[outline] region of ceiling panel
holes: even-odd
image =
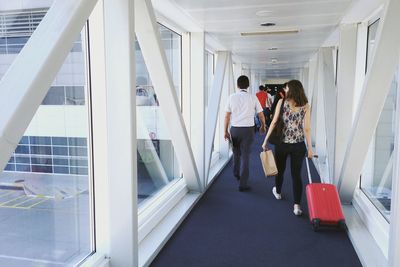
[[[299,28],[300,30],[304,26],[316,26],[320,25],[324,26],[329,25],[336,25],[340,20],[342,14],[316,15],[303,16],[283,17],[276,18],[275,21],[277,26],[270,27],[266,27],[260,26],[261,21],[256,20],[258,19],[238,20],[215,22],[204,22],[204,27],[206,31],[211,32],[237,32],[239,33],[245,31],[268,31],[276,29],[295,28]]]
[[[200,9],[226,8],[233,8],[253,6],[279,5],[286,4],[290,5],[300,3],[315,3],[324,2],[328,3],[333,2],[350,2],[346,0],[340,1],[331,1],[327,0],[323,1],[319,0],[245,0],[247,1],[239,0],[199,0],[195,1],[191,0],[174,0],[178,5],[184,9],[190,11],[194,11]]]
[[[266,76],[271,75],[275,77],[285,77],[298,74],[300,70],[317,51],[333,31],[343,17],[347,10],[355,0],[230,0],[170,0],[186,12],[214,38],[234,53],[234,58],[239,60],[253,70]],[[299,29],[299,33],[291,34],[248,36],[241,36],[240,32],[257,32],[293,28]],[[267,27],[259,26],[265,22],[272,22],[277,26]],[[277,50],[268,50],[271,48],[277,48]],[[272,59],[278,63],[273,64]]]
[[[312,16],[316,14],[321,15],[340,14],[348,7],[348,2],[328,2],[330,3],[322,2],[313,3],[307,2],[305,3],[298,2],[288,5],[277,5],[271,6],[267,5],[263,6],[252,6],[236,8],[232,7],[229,7],[221,9],[203,9],[189,12],[197,21],[218,22],[228,20],[240,20],[257,19],[262,22],[267,21],[275,22],[275,20],[284,17],[299,17]],[[264,16],[258,16],[256,12],[265,11]]]

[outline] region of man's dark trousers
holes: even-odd
[[[254,138],[254,126],[250,127],[233,127],[233,125],[230,129],[230,133],[232,138],[234,165],[234,176],[240,177],[240,187],[246,187],[249,177],[249,159],[251,150],[251,146]]]

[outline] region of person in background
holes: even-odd
[[[259,86],[259,90],[256,94],[257,97],[260,104],[263,109],[267,108],[266,107],[268,96],[268,94],[267,94],[263,85],[261,85]]]
[[[283,142],[275,147],[275,155],[278,174],[275,179],[275,187],[273,187],[272,192],[276,199],[281,199],[281,192],[286,164],[287,157],[290,156],[291,171],[293,191],[294,201],[293,213],[297,216],[303,215],[300,204],[302,195],[303,187],[300,173],[304,158],[307,152],[308,158],[312,158],[313,153],[312,149],[311,140],[310,107],[301,82],[297,80],[290,80],[285,87],[286,96],[278,101],[272,123],[262,145],[263,150],[268,150],[267,144],[268,139],[277,123],[281,107],[283,108],[282,117],[284,124],[282,133],[283,137]],[[306,149],[305,142],[308,144]]]
[[[263,110],[263,112],[265,120],[267,120],[268,119],[270,115],[270,111],[269,106],[270,108],[269,102],[267,91],[266,93],[265,88],[263,85],[258,86],[259,90],[256,94],[257,97]],[[257,129],[258,128],[260,128],[260,121],[258,118],[257,113],[256,115],[256,119],[255,117]]]
[[[264,113],[266,121],[267,128],[268,127],[269,127],[271,123],[272,119],[272,112],[271,110],[274,99],[274,96],[270,95],[272,94],[272,90],[268,87],[264,87],[264,89],[267,94],[266,109]]]
[[[287,85],[287,83],[285,83],[282,88],[278,89],[274,97],[274,100],[271,106],[271,113],[270,117],[272,121],[277,104],[281,98],[282,99],[285,98],[285,89]]]
[[[265,88],[265,89],[267,93],[268,97],[268,103],[267,108],[268,106],[271,110],[272,104],[274,101],[274,95],[272,93],[271,87],[270,89],[267,85]]]
[[[249,80],[247,76],[242,75],[237,80],[237,86],[240,90],[229,96],[226,105],[226,113],[224,123],[224,139],[232,141],[233,155],[233,175],[240,181],[239,188],[240,193],[251,189],[248,185],[249,173],[249,163],[251,148],[254,136],[254,115],[256,112],[261,124],[260,129],[260,133],[266,133],[265,119],[262,112],[263,110],[258,100],[255,96],[248,92]],[[227,130],[231,124],[230,131]]]

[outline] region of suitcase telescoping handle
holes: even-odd
[[[309,160],[307,156],[306,157],[306,163],[307,171],[309,182],[309,184],[312,184],[311,171],[310,173]],[[314,155],[313,157],[318,158],[318,155]]]

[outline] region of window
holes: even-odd
[[[367,48],[366,67],[365,72],[367,72],[367,70],[371,61],[373,52],[374,50],[376,38],[377,31],[379,23],[380,20],[378,18],[377,20],[368,26]]]
[[[207,109],[210,94],[211,94],[212,85],[213,81],[215,68],[214,67],[214,54],[206,50],[205,53],[205,90],[206,88],[205,97],[205,103]]]
[[[206,50],[205,53],[205,91],[206,89],[205,97],[206,113],[207,115],[208,102],[211,95],[211,91],[212,89],[215,71],[215,55],[212,53]],[[220,126],[221,128],[220,121],[220,114],[218,114],[217,122],[216,126],[214,139],[212,147],[212,155],[211,160],[210,167],[216,163],[217,163],[220,158],[220,133],[221,135]],[[224,105],[224,103],[221,103],[222,108]]]
[[[392,194],[393,164],[394,153],[395,121],[397,109],[396,104],[398,92],[398,77],[395,75],[390,91],[386,99],[385,105],[379,120],[374,137],[370,146],[369,155],[364,168],[364,172],[361,179],[361,188],[363,191],[382,214],[388,222],[390,219],[391,204]]]
[[[136,82],[137,80],[136,95],[137,127],[137,152],[138,184],[138,201],[140,206],[160,190],[171,183],[182,177],[168,130],[166,126],[168,114],[163,114],[160,109],[161,103],[158,102],[156,90],[165,90],[165,88],[153,88],[152,82],[141,52],[139,43],[135,42],[136,54]],[[165,27],[159,24],[162,42],[167,56],[168,63],[173,77],[174,86],[179,97],[181,94],[181,36]]]
[[[386,99],[385,104],[378,123],[374,137],[370,145],[367,159],[364,165],[364,169],[361,178],[360,185],[361,189],[381,213],[388,222],[390,221],[390,216],[392,192],[393,159],[395,128],[395,120],[397,109],[396,104],[398,92],[398,73],[396,73],[392,82],[389,94]],[[379,23],[379,19],[368,26],[368,35],[366,69],[368,69],[373,54],[377,30]]]
[[[42,103],[24,134],[0,177],[0,215],[2,219],[0,225],[2,245],[0,249],[0,253],[3,257],[1,263],[5,266],[71,266],[75,265],[94,251],[92,216],[90,204],[91,194],[91,185],[89,143],[88,96],[85,78],[85,48],[81,36],[85,36],[85,31],[82,31]],[[19,10],[21,2],[8,1],[7,7],[13,8],[12,11],[1,10],[4,6],[0,6],[0,62],[2,66],[0,73],[2,77],[44,16],[52,1],[25,1],[24,5],[38,8]],[[45,2],[49,5],[42,6]]]
[[[161,40],[164,47],[167,59],[169,65],[177,95],[181,104],[181,39],[181,35],[180,35],[160,24],[159,25]]]

